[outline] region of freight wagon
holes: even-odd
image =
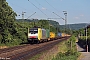
[[[55,33],[54,32],[50,32],[50,40],[53,40],[55,37]]]

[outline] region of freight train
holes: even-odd
[[[38,28],[35,27],[33,28],[28,29],[28,42],[31,43],[36,43],[34,42],[38,43],[47,41],[54,40],[56,38],[56,34],[54,32],[50,32],[48,29]],[[59,37],[61,37],[61,33],[58,33],[57,39]]]

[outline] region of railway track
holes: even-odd
[[[19,48],[20,49],[25,47],[29,45],[20,45],[22,46],[17,46],[9,48],[5,48],[0,50],[0,54],[3,53],[4,53],[16,50]]]
[[[11,60],[27,60],[27,59],[32,57],[37,54],[43,51],[48,50],[54,46],[55,45],[64,40],[68,39],[70,37],[66,37],[64,38],[63,38],[56,40],[44,43],[31,45],[30,44],[22,46],[19,46],[10,48],[3,50],[5,49],[1,50],[0,51],[0,58],[3,59],[8,60],[6,59]]]

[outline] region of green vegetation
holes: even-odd
[[[30,59],[27,60],[37,60],[38,58],[39,57],[43,54],[41,53],[40,53],[36,55]]]
[[[69,28],[73,30],[78,30],[84,28],[86,28],[84,27],[88,24],[86,23],[78,23],[76,24],[67,24],[67,30]],[[60,27],[62,30],[65,26],[64,25],[60,25]]]
[[[75,41],[76,41],[75,37],[73,35],[69,40],[64,43],[65,45],[62,47],[66,47],[64,46],[68,47],[62,51],[64,52],[59,52],[56,56],[56,57],[51,60],[77,60],[77,59],[79,55],[78,51],[77,53],[76,45]],[[62,50],[61,46],[60,49]]]
[[[15,41],[11,39],[13,39],[13,36],[12,35],[16,34],[16,31],[17,33],[15,26],[16,28],[15,23],[15,18],[16,14],[12,9],[9,5],[8,7],[8,2],[7,4],[6,0],[0,0],[0,43],[3,44],[12,43],[10,42]]]

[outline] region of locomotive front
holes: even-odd
[[[30,42],[30,43],[38,41],[38,28],[30,28],[28,32],[28,42]]]

